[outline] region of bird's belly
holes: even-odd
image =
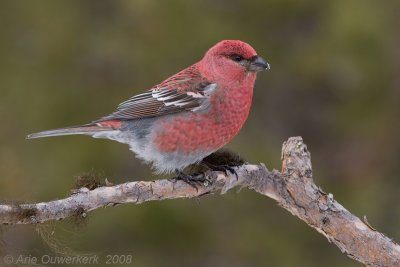
[[[248,116],[251,102],[251,98],[246,100],[242,98],[245,102],[235,105],[231,103],[221,102],[224,106],[203,113],[185,112],[149,119],[143,120],[141,127],[134,126],[135,137],[129,141],[131,148],[139,157],[147,162],[151,162],[157,172],[170,172],[176,169],[182,169],[192,164],[199,162],[204,158],[228,143],[235,137],[242,127]],[[143,134],[138,134],[138,129],[142,129]],[[147,120],[151,120],[150,126],[147,126]]]
[[[200,155],[202,156],[198,161],[225,145],[235,137],[242,127],[248,115],[248,109],[244,107],[231,112],[214,112],[202,114],[190,113],[180,116],[174,116],[162,118],[158,121],[154,137],[154,145],[157,150],[163,153],[170,153],[182,155],[185,157],[190,157],[193,155]]]
[[[240,128],[236,126],[229,125],[221,122],[216,123],[202,117],[193,116],[187,115],[176,117],[172,116],[158,119],[154,129],[147,140],[149,141],[148,145],[141,149],[138,144],[131,144],[131,148],[139,157],[148,162],[151,162],[155,170],[160,173],[173,171],[177,169],[181,170],[192,164],[197,163],[210,154],[214,152],[227,143],[236,135]]]
[[[171,121],[167,122],[160,122],[160,130],[156,132],[154,142],[158,150],[165,152],[179,151],[187,155],[194,153],[196,151],[214,151],[227,143],[236,135],[240,128],[238,125],[222,119],[218,121],[200,116],[191,116],[189,117],[175,118]]]

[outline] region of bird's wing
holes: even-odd
[[[208,81],[198,72],[196,64],[188,68],[169,78],[160,84],[141,94],[134,96],[120,104],[115,112],[107,116],[102,118],[96,122],[111,120],[127,120],[152,117],[185,111],[198,111],[207,109],[209,105],[209,97],[216,88],[216,84]]]

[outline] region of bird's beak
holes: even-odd
[[[248,66],[248,70],[254,72],[258,72],[264,70],[268,70],[270,69],[270,65],[261,57],[259,56],[255,56],[250,59],[250,63]]]

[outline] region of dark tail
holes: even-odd
[[[55,136],[72,135],[79,135],[81,134],[85,135],[89,135],[104,131],[110,131],[114,130],[114,129],[110,127],[106,127],[95,124],[89,124],[85,125],[75,126],[64,128],[56,129],[44,131],[27,135],[25,139],[31,139],[38,138]]]

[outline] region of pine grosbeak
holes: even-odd
[[[253,89],[257,73],[262,70],[269,69],[269,65],[249,44],[236,40],[224,40],[209,49],[201,60],[169,78],[145,92],[132,97],[118,106],[117,110],[113,113],[87,124],[65,128],[45,131],[28,135],[27,139],[52,136],[80,134],[87,135],[97,138],[105,138],[128,144],[137,157],[152,164],[157,173],[179,171],[192,164],[200,162],[206,157],[231,141],[237,134],[247,119],[252,101]]]

